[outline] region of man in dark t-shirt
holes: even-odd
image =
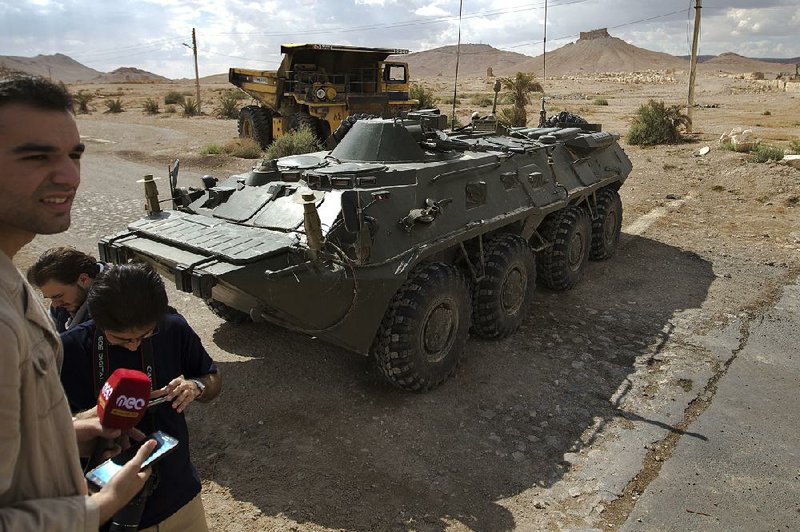
[[[136,428],[147,434],[160,429],[180,441],[177,449],[163,458],[155,467],[154,474],[157,478],[153,492],[147,499],[140,524],[141,528],[154,527],[205,531],[207,527],[200,497],[201,486],[199,477],[190,460],[188,428],[183,412],[194,399],[203,402],[216,398],[221,386],[217,367],[202,345],[200,339],[183,317],[169,307],[163,281],[152,269],[143,265],[119,265],[110,267],[93,283],[87,298],[93,319],[70,329],[61,335],[64,346],[64,361],[61,378],[73,414],[94,409],[97,400],[98,372],[106,378],[117,368],[143,370],[152,380],[153,398],[167,395],[168,402],[151,408]]]

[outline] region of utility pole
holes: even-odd
[[[690,66],[689,85],[687,107],[687,114],[689,121],[687,128],[687,133],[692,133],[692,119],[694,104],[694,90],[696,73],[698,44],[700,31],[702,0],[696,0],[693,39]]]
[[[194,57],[194,61],[196,81],[196,92],[197,110],[198,114],[201,114],[201,102],[200,93],[199,72],[198,68],[197,47],[195,28],[192,28],[192,45]]]

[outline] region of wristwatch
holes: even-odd
[[[197,387],[200,393],[197,397],[198,398],[202,397],[205,391],[206,387],[204,383],[198,379],[190,379]]]

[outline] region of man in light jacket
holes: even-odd
[[[61,344],[45,309],[12,261],[15,254],[38,234],[56,234],[69,228],[72,202],[80,180],[80,159],[84,150],[72,113],[72,101],[64,87],[43,79],[24,75],[0,76],[0,531],[94,531],[127,503],[143,486],[150,471],[140,471],[143,460],[154,449],[155,441],[145,443],[136,456],[99,492],[89,498],[79,461],[79,444],[99,435],[115,436],[107,431],[103,432],[98,420],[83,420],[74,425],[59,377],[59,371],[63,356]]]

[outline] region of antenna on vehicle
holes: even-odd
[[[455,120],[457,88],[458,72],[459,66],[460,52],[461,30],[462,9],[463,5],[463,0],[460,0],[459,5],[459,18],[458,33],[457,52],[455,74],[454,88],[453,101],[451,123],[451,129],[455,127]]]
[[[547,24],[547,7],[548,5],[547,0],[545,0],[544,7],[544,19],[543,23],[544,27],[543,35],[543,71],[542,82],[546,82],[546,46]],[[543,89],[541,100],[539,126],[540,127],[545,127],[546,123],[545,96]]]

